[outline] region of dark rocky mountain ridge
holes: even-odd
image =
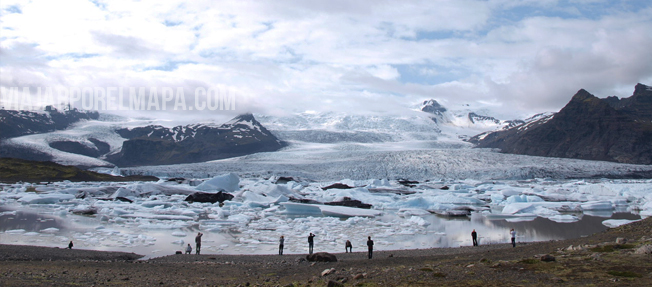
[[[24,135],[49,132],[57,130],[62,130],[67,128],[72,124],[82,120],[94,120],[99,118],[99,113],[95,111],[79,111],[75,109],[61,112],[49,106],[43,112],[16,110],[0,110],[0,139],[10,138]]]
[[[123,143],[121,151],[116,154],[108,156],[107,160],[119,166],[156,165],[201,162],[245,155],[258,152],[275,151],[286,145],[277,138],[254,118],[252,114],[243,114],[224,124],[217,126],[198,124],[168,128],[155,125],[130,129],[121,129],[116,132],[128,140]]]
[[[132,128],[118,128],[114,133],[126,139],[119,151],[111,151],[111,146],[100,137],[88,136],[77,141],[64,138],[46,142],[50,147],[60,151],[102,159],[119,166],[157,165],[200,162],[245,155],[258,152],[274,151],[284,147],[285,143],[281,141],[257,121],[252,114],[243,114],[224,124],[196,124],[169,128],[156,125]],[[64,129],[75,122],[86,119],[99,119],[99,112],[88,112],[68,111],[63,113],[53,110],[42,112],[16,111],[1,110],[0,115],[0,130],[6,142],[15,137],[30,134],[44,133]],[[17,145],[2,141],[0,145],[0,157],[8,157],[39,161],[54,161],[53,154],[28,145]]]
[[[538,120],[517,126],[507,130],[478,135],[469,140],[479,148],[497,148],[506,153],[540,156],[609,161],[624,163],[643,164],[652,164],[652,88],[642,84],[637,84],[631,97],[620,99],[613,97],[601,99],[582,89],[575,94],[567,105],[551,117],[543,117]]]

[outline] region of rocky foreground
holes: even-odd
[[[600,286],[652,286],[652,217],[584,238],[559,241],[519,244],[514,249],[508,244],[468,247],[416,250],[376,251],[372,260],[366,259],[366,252],[335,254],[339,262],[308,262],[301,254],[275,255],[174,255],[146,260],[137,260],[143,256],[131,253],[110,252],[25,246],[0,245],[0,286],[153,286],[400,286],[428,285],[445,286],[546,286],[550,285],[581,286],[589,285]]]

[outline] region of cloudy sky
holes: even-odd
[[[5,93],[11,87],[183,87],[191,96],[198,87],[218,87],[236,95],[237,111],[274,114],[301,111],[342,111],[352,113],[385,113],[432,98],[452,109],[466,105],[486,107],[504,117],[521,117],[562,108],[576,91],[583,88],[597,96],[630,96],[636,83],[652,84],[652,1],[548,0],[513,0],[389,1],[380,0],[346,1],[187,1],[133,1],[111,0],[22,1],[2,0],[0,4],[0,86]]]

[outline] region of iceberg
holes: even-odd
[[[608,201],[593,201],[595,202],[590,202],[582,203],[580,206],[582,210],[613,210],[614,208],[612,202]]]
[[[195,188],[198,190],[219,192],[217,191],[233,192],[239,189],[239,177],[234,173],[230,173],[217,176],[202,183]]]
[[[623,225],[638,221],[640,220],[635,220],[617,219],[608,219],[610,220],[606,220],[602,221],[602,224],[610,228],[614,228]]]
[[[30,194],[23,195],[18,201],[24,204],[53,204],[58,203],[64,201],[69,201],[75,199],[75,196],[70,194],[61,194],[57,193],[49,194]]]

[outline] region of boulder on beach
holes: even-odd
[[[306,256],[306,260],[310,262],[337,262],[337,259],[335,255],[330,253],[324,252],[319,252],[311,254],[310,254]]]

